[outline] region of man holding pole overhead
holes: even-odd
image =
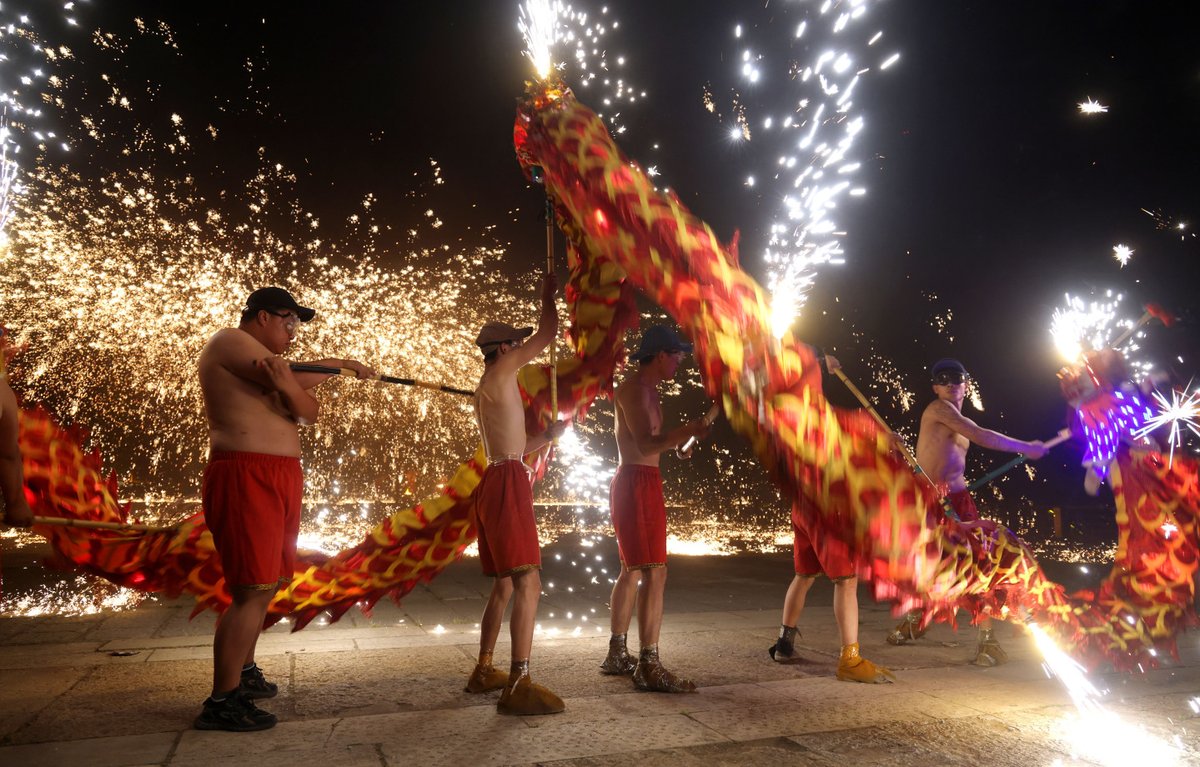
[[[269,287],[254,291],[248,299],[238,327],[222,329],[212,336],[199,356],[198,372],[209,430],[210,454],[202,489],[205,519],[220,557],[232,603],[220,617],[214,639],[214,669],[212,690],[193,726],[206,730],[249,731],[271,728],[277,717],[256,707],[253,700],[276,696],[278,686],[267,681],[254,662],[255,647],[270,603],[279,586],[292,578],[303,486],[300,464],[299,426],[316,423],[319,407],[309,390],[329,377],[329,373],[293,372],[281,354],[286,352],[299,325],[312,319],[316,311],[302,306],[283,288]],[[328,359],[315,364],[354,370],[359,379],[375,377],[374,370],[356,361]]]
[[[488,463],[475,494],[480,561],[484,574],[496,579],[481,620],[480,655],[465,691],[474,693],[503,688],[496,709],[501,714],[532,715],[560,713],[565,707],[560,697],[530,679],[529,664],[537,607],[541,590],[541,558],[532,498],[532,478],[523,458],[559,436],[566,424],[556,420],[542,435],[526,435],[525,414],[517,378],[518,371],[554,342],[557,333],[556,282],[552,272],[547,272],[543,284],[539,325],[536,334],[531,327],[517,328],[502,322],[487,322],[475,339],[486,365],[475,394],[475,411]],[[494,668],[492,658],[504,613],[510,599],[514,602],[510,619],[511,663],[508,675]]]

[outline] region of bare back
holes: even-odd
[[[657,389],[641,380],[641,371],[637,371],[623,382],[614,393],[615,428],[620,465],[632,464],[659,467],[661,452],[643,452],[639,447],[639,442],[644,442],[645,435],[658,436],[662,427],[662,412]]]
[[[278,394],[259,383],[231,372],[234,364],[271,356],[271,351],[244,330],[229,328],[217,332],[206,344],[199,357],[199,375],[212,450],[249,452],[296,457],[300,455],[298,427]]]
[[[499,365],[499,361],[488,366],[481,377],[475,394],[474,407],[486,453],[491,461],[503,456],[514,457],[522,456],[525,452],[526,440],[524,410],[515,372]]]
[[[945,423],[946,417],[945,408],[953,409],[953,405],[940,399],[932,402],[928,405],[922,415],[917,445],[917,461],[927,476],[938,486],[946,486],[948,493],[965,489],[965,458],[970,442],[967,437],[957,432]]]

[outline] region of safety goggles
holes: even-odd
[[[937,374],[933,377],[933,382],[938,385],[948,386],[950,385],[963,384],[969,381],[969,376],[965,373],[953,371],[944,371]]]

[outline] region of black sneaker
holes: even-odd
[[[260,668],[255,665],[249,669],[242,671],[238,691],[244,693],[253,699],[263,699],[275,697],[278,692],[278,686],[266,680]]]
[[[214,701],[211,697],[205,700],[201,714],[194,721],[194,728],[200,730],[219,730],[241,732],[265,730],[273,727],[277,722],[276,716],[258,708],[245,693],[236,692],[221,701]]]

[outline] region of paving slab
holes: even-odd
[[[478,649],[478,614],[490,586],[473,560],[456,563],[430,585],[417,587],[400,605],[383,601],[367,614],[354,609],[337,623],[320,620],[294,634],[289,623],[274,626],[260,638],[257,659],[281,692],[259,704],[281,719],[276,728],[260,733],[201,733],[190,728],[210,684],[212,614],[190,618],[190,599],[151,599],[126,612],[79,616],[0,616],[0,764],[199,767],[203,765],[292,765],[309,762],[360,767],[554,764],[564,766],[753,764],[910,766],[916,764],[1009,766],[1105,764],[1107,732],[1139,744],[1147,765],[1200,764],[1200,634],[1181,636],[1178,661],[1142,674],[1093,673],[1092,682],[1108,692],[1100,735],[1090,735],[1061,683],[1047,677],[1032,641],[1018,628],[1000,624],[996,630],[1012,661],[989,670],[969,665],[976,629],[935,625],[923,638],[899,648],[884,641],[896,618],[861,591],[860,645],[865,656],[897,673],[894,684],[862,685],[835,680],[839,644],[828,582],[817,581],[800,622],[802,664],[777,665],[765,652],[778,634],[779,611],[791,569],[788,555],[673,558],[660,646],[665,665],[702,685],[695,695],[640,693],[628,677],[604,677],[597,668],[607,649],[608,582],[593,583],[582,554],[548,560],[544,581],[553,584],[541,606],[532,659],[533,677],[564,697],[568,709],[563,715],[528,718],[502,717],[495,708],[498,692],[472,695],[462,690]],[[508,663],[507,624],[495,652],[498,667]],[[637,648],[635,620],[629,646]]]

